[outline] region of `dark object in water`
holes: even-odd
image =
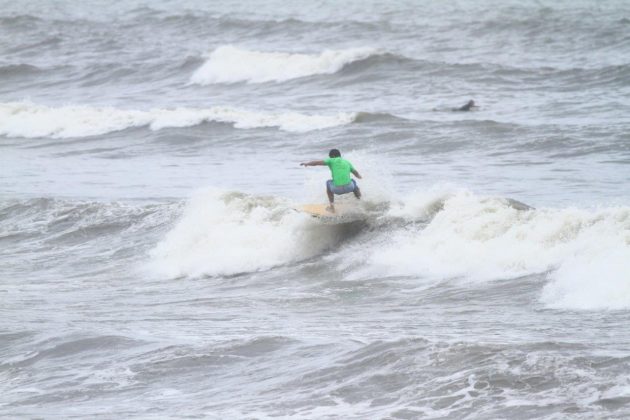
[[[471,99],[464,105],[458,108],[454,108],[453,111],[469,111],[472,109],[470,108],[476,107],[474,100]]]

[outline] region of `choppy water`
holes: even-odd
[[[624,1],[532,2],[275,2],[128,1],[123,3],[0,0],[0,416],[10,418],[411,418],[496,419],[627,418],[630,414],[630,18],[630,4]],[[293,210],[299,203],[324,201],[325,168],[299,168],[300,161],[322,158],[335,146],[362,172],[366,220],[339,225],[325,225]],[[472,112],[452,112],[472,98],[480,107]]]

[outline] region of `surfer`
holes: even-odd
[[[472,107],[473,108],[475,108],[477,107],[475,104],[474,100],[471,99],[464,105],[458,108],[454,108],[451,110],[456,111],[470,111]]]
[[[340,195],[353,192],[357,199],[361,199],[361,192],[355,180],[351,178],[350,173],[360,179],[362,178],[350,162],[342,158],[340,151],[336,149],[332,149],[329,153],[329,158],[324,160],[317,160],[301,163],[300,166],[329,166],[333,178],[326,182],[326,190],[329,201],[328,211],[334,212],[334,194]]]

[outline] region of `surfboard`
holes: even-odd
[[[323,222],[330,223],[343,223],[365,219],[366,216],[360,207],[344,203],[340,203],[335,205],[335,211],[333,212],[327,209],[328,205],[326,204],[303,204],[295,209],[309,215]]]
[[[327,210],[328,205],[324,204],[304,204],[306,205],[298,206],[298,210],[309,214],[315,217],[330,216],[334,216],[339,213],[341,209],[337,205],[334,212]]]

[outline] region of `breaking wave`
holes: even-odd
[[[140,205],[60,200],[44,198],[4,201],[0,206],[0,241],[6,245],[6,255],[31,247],[54,255],[69,246],[108,241],[107,250],[132,256],[137,245],[150,250],[149,270],[167,278],[231,275],[265,270],[310,259],[328,253],[318,264],[337,265],[349,281],[382,279],[402,276],[419,283],[453,281],[465,288],[470,283],[500,281],[508,288],[515,283],[545,280],[538,299],[548,308],[564,310],[609,310],[630,308],[630,208],[624,206],[595,209],[563,208],[532,208],[520,202],[504,198],[480,197],[467,191],[439,187],[427,192],[411,195],[399,203],[383,196],[380,203],[361,202],[365,217],[362,223],[326,224],[295,210],[296,204],[284,198],[259,196],[214,189],[201,190],[186,202]]]
[[[191,83],[203,84],[246,82],[251,83],[278,82],[320,74],[334,74],[349,64],[381,53],[373,48],[357,48],[342,50],[326,50],[318,54],[307,54],[276,52],[266,52],[245,50],[231,45],[219,47],[209,54],[207,61],[190,78]]]
[[[560,309],[611,309],[630,308],[630,207],[617,207],[588,210],[575,208],[557,209],[534,209],[517,202],[500,198],[482,198],[468,192],[416,196],[390,210],[390,215],[415,220],[431,220],[420,228],[407,228],[393,232],[383,244],[370,250],[365,258],[363,271],[354,274],[359,276],[394,275],[430,277],[437,279],[458,278],[473,281],[516,279],[528,275],[546,273],[549,282],[543,289],[541,299],[548,307]]]
[[[517,201],[503,198],[479,197],[467,191],[435,191],[413,196],[400,203],[389,202],[379,214],[367,214],[366,223],[372,227],[361,231],[359,240],[336,246],[346,239],[340,225],[325,225],[294,211],[287,200],[210,190],[193,197],[179,222],[152,252],[154,268],[168,277],[209,275],[227,275],[261,270],[310,258],[328,250],[333,252],[331,259],[341,265],[351,279],[368,279],[405,276],[431,281],[454,279],[465,282],[496,281],[521,281],[531,275],[545,275],[548,281],[541,291],[541,302],[550,308],[580,310],[630,308],[630,207],[615,207],[598,209],[548,208],[535,209]]]
[[[281,112],[273,113],[257,112],[229,107],[214,107],[205,109],[187,108],[139,110],[128,110],[109,107],[94,107],[82,105],[72,105],[57,107],[52,107],[25,102],[0,103],[0,135],[11,137],[36,138],[41,137],[64,138],[94,136],[135,127],[147,126],[154,131],[166,128],[189,127],[208,122],[232,123],[235,128],[246,129],[275,127],[283,131],[296,132],[304,132],[338,126],[352,123],[356,117],[356,113],[339,113],[335,115],[311,115],[294,112]]]
[[[249,196],[241,193],[209,190],[196,194],[189,202],[180,220],[152,252],[151,268],[159,274],[169,277],[213,275],[230,275],[267,269],[276,266],[313,257],[329,247],[338,240],[333,227],[317,225],[307,216],[292,209],[290,203],[278,198]]]

